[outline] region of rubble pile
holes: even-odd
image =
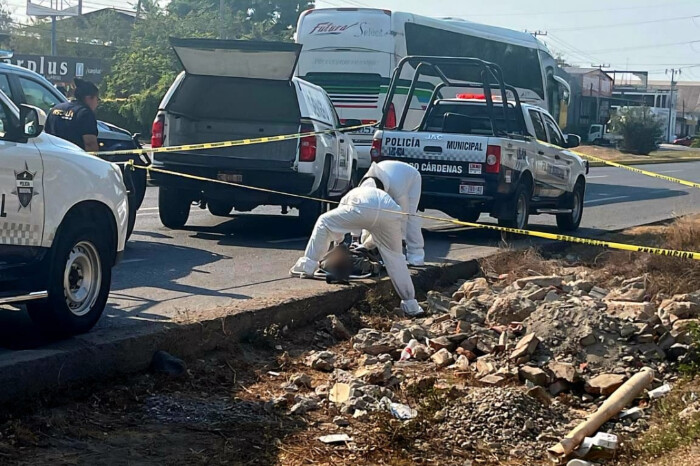
[[[570,422],[565,407],[558,405],[546,405],[515,388],[477,388],[456,399],[454,403],[435,415],[444,421],[437,426],[438,432],[442,435],[448,448],[469,450],[484,449],[498,455],[508,454],[520,458],[541,456],[540,441],[552,439],[556,440],[565,433],[564,427]]]
[[[542,459],[545,449],[562,436],[643,367],[651,367],[657,376],[651,389],[674,380],[673,364],[698,360],[691,342],[693,326],[700,323],[700,292],[658,299],[652,303],[646,276],[619,280],[612,290],[599,288],[585,268],[572,268],[557,276],[531,276],[508,283],[504,276],[490,281],[483,277],[461,282],[446,292],[429,291],[424,307],[428,311],[425,318],[396,320],[387,331],[361,327],[354,335],[334,315],[317,325],[340,341],[349,340],[342,354],[327,350],[308,353],[304,363],[323,379],[323,383],[298,373],[282,385],[285,393],[272,403],[300,415],[319,409],[332,417],[335,429],[352,429],[353,423],[369,421],[376,412],[389,413],[402,423],[418,418],[436,427],[419,435],[415,446],[422,450],[438,439],[449,450],[470,453],[486,450],[500,456]],[[642,409],[637,408],[606,425],[607,429],[626,433],[635,432],[645,426]],[[435,413],[421,404],[420,394],[442,392],[442,405]]]

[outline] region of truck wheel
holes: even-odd
[[[472,208],[465,208],[459,216],[458,219],[464,222],[473,223],[477,222],[480,217],[481,213],[478,209]]]
[[[304,200],[299,207],[299,221],[302,228],[306,231],[312,231],[319,216],[329,210],[329,204],[327,203],[307,200]],[[330,161],[327,159],[324,169],[324,171],[319,188],[312,196],[321,199],[328,199],[328,182],[330,175]]]
[[[105,307],[110,289],[112,265],[111,258],[114,254],[110,247],[105,234],[85,221],[66,226],[57,239],[55,245],[48,274],[48,290],[49,296],[47,300],[27,303],[28,312],[33,322],[46,334],[63,337],[88,332],[99,319]]]
[[[158,200],[159,212],[159,216],[162,223],[165,227],[172,229],[178,229],[183,227],[186,223],[189,217],[191,203],[191,199],[187,195],[180,191],[170,188],[160,187]]]
[[[524,229],[527,227],[529,218],[530,196],[531,190],[529,184],[525,183],[519,184],[511,201],[511,216],[507,219],[498,219],[498,225],[509,228]]]
[[[585,193],[584,184],[580,181],[578,181],[571,196],[571,204],[572,212],[567,214],[557,214],[556,219],[558,227],[561,231],[575,231],[579,226],[581,222],[584,206],[584,197]]]
[[[233,209],[233,205],[224,201],[212,200],[214,201],[208,201],[207,204],[208,209],[212,215],[216,216],[225,217],[229,215]]]

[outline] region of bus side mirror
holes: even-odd
[[[581,139],[579,135],[573,134],[568,134],[567,137],[567,148],[574,148],[580,146]]]

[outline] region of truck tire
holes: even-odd
[[[520,183],[516,189],[514,196],[510,199],[511,204],[510,208],[511,212],[510,218],[504,219],[498,219],[498,225],[509,228],[526,229],[528,224],[530,203],[531,189],[529,183]]]
[[[308,200],[304,200],[299,207],[299,220],[301,227],[304,231],[312,231],[319,216],[326,212],[329,208],[329,204],[324,202],[320,202]],[[324,170],[320,185],[318,189],[312,196],[321,199],[328,199],[328,182],[330,175],[330,160],[327,158],[324,168]]]
[[[189,217],[191,203],[191,199],[184,193],[175,189],[170,188],[160,187],[158,200],[159,212],[159,216],[162,223],[165,227],[172,229],[177,229],[181,228],[186,224]]]
[[[584,207],[584,200],[585,190],[584,183],[579,180],[576,184],[570,197],[571,201],[570,205],[566,207],[572,209],[572,213],[562,214],[557,214],[556,217],[557,224],[560,231],[568,232],[575,231],[580,225]]]
[[[48,275],[48,299],[26,303],[31,320],[46,334],[59,337],[64,337],[87,332],[97,323],[105,307],[110,290],[112,266],[112,259],[114,255],[106,235],[94,225],[85,221],[66,225],[59,234],[52,252]]]
[[[209,200],[207,204],[208,209],[212,215],[222,217],[226,217],[230,214],[233,209],[233,204],[223,201],[213,200]]]
[[[465,208],[462,212],[458,217],[458,219],[464,222],[473,223],[477,222],[481,215],[481,211],[477,209],[471,208]]]

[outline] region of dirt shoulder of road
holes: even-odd
[[[599,406],[605,396],[585,398],[581,385],[551,398],[546,392],[536,399],[514,374],[498,372],[504,382],[497,387],[482,379],[478,362],[454,368],[429,360],[395,361],[402,347],[388,337],[402,329],[413,335],[421,331],[445,331],[455,339],[461,324],[448,312],[435,312],[426,319],[406,321],[395,313],[396,297],[371,295],[341,317],[321,319],[309,326],[295,329],[274,324],[245,336],[241,342],[230,340],[205,356],[186,361],[186,370],[178,376],[148,372],[0,409],[0,463],[26,465],[61,464],[95,465],[138,464],[194,465],[199,464],[480,464],[548,464],[544,450]],[[633,254],[578,245],[545,258],[534,251],[511,251],[482,262],[482,290],[475,299],[498,299],[518,278],[560,273],[589,277],[584,280],[615,291],[628,279],[645,286],[645,298],[656,304],[662,297],[698,290],[700,262],[668,257]],[[700,382],[679,376],[674,362],[641,360],[637,364],[656,364],[658,380],[674,379],[672,394],[658,402],[644,404],[644,416],[636,423],[613,421],[600,429],[621,435],[621,446],[618,458],[609,462],[627,466],[645,464],[690,465],[700,436],[700,412],[680,422],[680,410],[700,399]],[[672,226],[639,227],[620,233],[614,239],[655,246],[700,250],[700,216],[677,220]],[[567,304],[557,311],[562,317],[527,321],[558,338],[594,322],[587,317],[594,309],[580,308],[576,326],[558,325],[578,311]],[[470,335],[481,334],[475,348],[460,354],[469,360],[472,352],[488,357],[480,365],[506,368],[504,352],[487,354],[502,342],[474,320]],[[431,302],[466,290],[472,280],[443,287]],[[543,337],[540,349],[564,358],[565,339],[555,344]],[[406,407],[391,405],[414,419],[403,422],[383,408],[385,398]],[[588,381],[593,365],[617,365],[617,358],[602,358],[588,362],[585,376]],[[335,433],[348,437],[330,445],[319,438]],[[603,319],[612,345],[628,345],[610,333],[608,316]],[[640,366],[625,366],[621,374],[636,372]],[[506,336],[506,347],[522,337]],[[546,316],[546,303],[534,313]],[[543,288],[549,294],[567,291]],[[575,358],[568,368],[579,368]],[[485,342],[495,337],[494,346]]]
[[[654,151],[647,156],[641,156],[625,153],[613,148],[589,145],[584,145],[575,149],[575,152],[596,157],[626,165],[634,165],[653,164],[700,161],[700,149],[679,150],[665,149]],[[591,166],[603,166],[604,164],[597,162],[593,162]]]

